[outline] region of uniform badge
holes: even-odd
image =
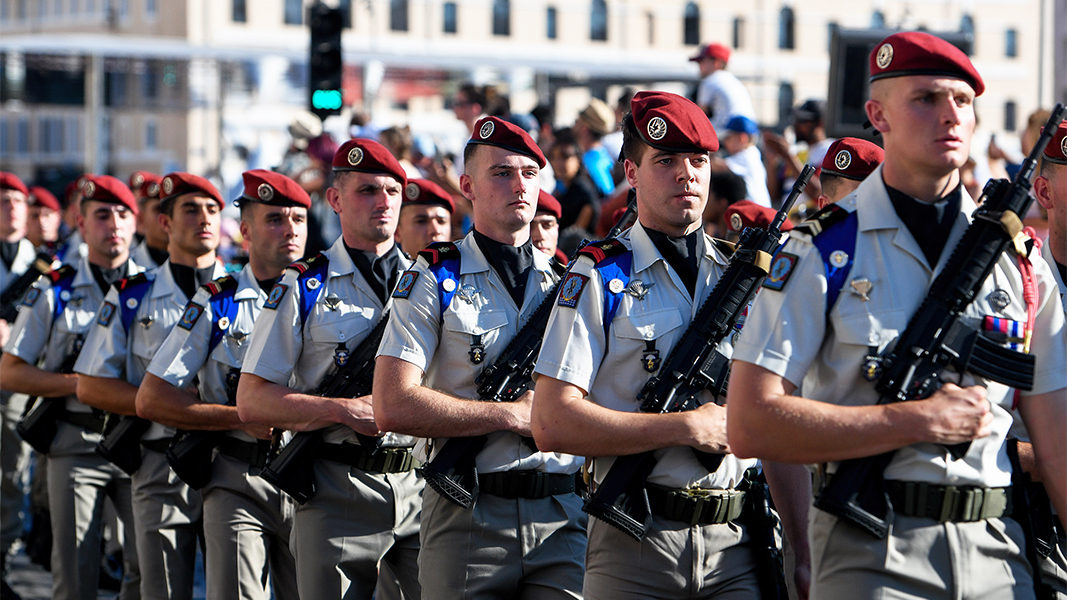
[[[666,121],[662,118],[657,116],[651,119],[648,123],[647,128],[647,132],[650,138],[654,141],[658,141],[663,139],[667,133],[668,127]]]
[[[335,350],[334,359],[335,365],[339,368],[344,367],[350,357],[350,353],[347,348],[343,343],[340,343]]]
[[[288,286],[283,284],[277,283],[272,289],[263,307],[267,309],[277,309],[281,301],[288,289]]]
[[[457,284],[455,280],[451,279],[446,279],[441,282],[441,286],[444,291],[450,293],[456,290]]]
[[[237,345],[241,345],[246,338],[248,337],[248,333],[238,330],[236,330],[228,334],[228,338],[229,337],[234,340]]]
[[[341,300],[337,295],[331,294],[325,298],[323,302],[328,310],[332,311],[336,311],[340,306]]]
[[[770,271],[763,284],[763,288],[779,291],[783,288],[798,261],[798,257],[793,254],[781,252],[775,258],[771,266]]]
[[[1011,302],[1011,297],[1004,289],[996,289],[987,296],[988,302],[999,311],[1003,311]]]
[[[260,199],[264,202],[269,202],[273,199],[274,195],[274,190],[269,184],[265,183],[261,183],[257,189],[257,194]]]
[[[850,292],[860,297],[865,302],[870,300],[869,293],[873,287],[873,283],[867,278],[856,278],[851,281],[849,285],[850,287]]]
[[[491,120],[487,120],[482,126],[479,131],[479,135],[482,140],[487,139],[494,133],[495,129],[495,124]]]
[[[852,158],[850,152],[847,150],[841,150],[835,157],[835,166],[840,171],[844,171],[850,166]]]
[[[737,213],[733,213],[730,218],[730,226],[733,230],[738,232],[742,231],[744,224],[741,215]]]
[[[33,287],[28,290],[23,298],[22,305],[26,307],[32,307],[40,295],[40,288]],[[61,299],[63,293],[67,293],[69,297],[69,293],[65,289],[60,295]]]
[[[651,287],[655,285],[655,282],[646,284],[639,279],[633,279],[625,290],[626,293],[632,296],[639,301],[644,299],[647,295]]]
[[[837,268],[843,268],[848,264],[849,256],[847,253],[842,250],[836,250],[830,254],[829,258],[831,265]]]
[[[558,305],[561,306],[575,308],[582,292],[584,290],[589,279],[588,277],[577,273],[570,273],[561,286],[558,299]]]
[[[186,330],[191,330],[203,312],[204,307],[194,303],[190,303],[183,314],[177,325],[179,327]],[[225,329],[220,319],[219,325],[221,329]]]
[[[95,183],[91,181],[87,181],[83,186],[82,193],[85,198],[91,198],[95,195],[96,187]]]
[[[609,291],[614,294],[618,294],[624,291],[625,286],[621,279],[615,278],[609,281],[608,286]]]
[[[128,309],[133,310],[137,308],[139,303],[137,299],[131,297],[126,300],[125,304]]]
[[[482,343],[482,335],[472,335],[470,349],[468,354],[471,363],[477,365],[482,363],[485,358],[485,349]]]
[[[72,296],[71,292],[68,290],[62,290],[59,295],[60,299],[66,302],[70,301],[70,300]]]
[[[144,183],[144,176],[140,173],[135,173],[132,179],[133,187],[137,188],[141,187]]]
[[[876,56],[876,64],[880,69],[884,69],[888,67],[892,61],[894,52],[892,45],[888,43],[884,43],[879,49]]]
[[[162,188],[163,194],[168,196],[172,194],[174,188],[174,184],[172,178],[167,177],[162,180]]]
[[[418,198],[420,193],[420,189],[416,183],[410,182],[405,188],[405,195],[407,199],[413,201]]]
[[[469,284],[465,284],[460,287],[456,295],[459,298],[469,304],[473,305],[475,298],[480,292],[480,290]],[[455,287],[455,281],[450,279],[444,283],[452,282],[453,290]],[[450,291],[447,285],[443,284],[446,291]]]
[[[228,329],[231,323],[229,317],[224,316],[218,320],[218,326],[220,330],[224,331]]]
[[[1061,139],[1061,145],[1060,143],[1062,153],[1066,156],[1067,156],[1067,136],[1065,136],[1065,137]]]
[[[417,272],[411,271],[410,270],[404,272],[401,276],[391,297],[405,299],[409,297],[415,283],[419,275]]]
[[[322,282],[317,278],[313,277],[307,280],[305,284],[308,290],[312,290],[313,291],[319,288]]]
[[[145,317],[141,318],[138,322],[143,328],[147,329],[151,327],[155,320],[153,317],[146,315]]]
[[[363,159],[363,150],[358,147],[354,147],[349,153],[347,158],[350,165],[355,166],[359,164]]]
[[[649,373],[654,373],[660,368],[661,360],[659,350],[655,348],[655,340],[650,340],[646,342],[646,349],[642,356],[642,367]]]
[[[109,302],[104,302],[101,307],[98,314],[97,323],[99,325],[105,327],[109,326],[111,320],[116,310],[116,306]]]

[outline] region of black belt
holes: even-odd
[[[165,438],[150,440],[142,440],[141,445],[145,448],[154,452],[160,453],[162,454],[166,452],[172,441],[173,437],[167,437]]]
[[[1012,504],[1010,487],[996,488],[986,488],[966,486],[947,486],[915,482],[886,480],[886,488],[895,512],[906,516],[931,518],[940,522],[972,522],[1000,517],[1011,512]]]
[[[575,474],[560,474],[529,470],[520,470],[484,474],[479,476],[479,489],[481,493],[511,499],[541,499],[546,497],[575,492]]]
[[[744,506],[745,492],[738,490],[714,490],[695,488],[673,489],[647,483],[646,488],[651,512],[665,519],[687,523],[691,525],[704,524],[721,524],[736,520],[741,514]]]
[[[368,473],[397,473],[411,471],[414,465],[413,453],[411,448],[382,448],[372,455],[368,454],[359,445],[348,443],[340,444],[322,444],[317,453],[316,457],[349,465]]]
[[[104,430],[104,417],[91,413],[77,413],[64,410],[56,419],[76,426],[98,434],[102,434]]]
[[[248,442],[226,436],[218,446],[219,452],[233,458],[248,464],[255,468],[261,469],[265,466],[270,447],[270,440],[259,440],[255,442]]]

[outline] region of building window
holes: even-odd
[[[789,125],[792,121],[793,107],[795,100],[795,95],[793,85],[787,82],[782,82],[779,87],[778,100],[778,122],[779,126]]]
[[[1010,132],[1015,131],[1017,127],[1017,106],[1015,101],[1006,101],[1004,107],[1004,130]]]
[[[872,14],[870,27],[873,29],[883,29],[886,27],[885,14],[880,10],[875,10]]]
[[[1017,30],[1013,28],[1005,30],[1005,57],[1014,58],[1018,56],[1017,51]]]
[[[408,31],[408,4],[407,0],[390,0],[390,29],[394,31]]]
[[[607,8],[605,0],[592,0],[590,10],[590,39],[596,41],[606,41],[608,24],[607,15]]]
[[[154,121],[148,121],[145,125],[145,140],[144,147],[146,151],[154,151],[158,149],[158,124]]]
[[[445,2],[443,8],[443,32],[453,34],[457,33],[457,2]]]
[[[70,0],[70,15],[77,15],[79,11],[79,4],[78,0]],[[6,16],[6,10],[5,13]]]
[[[700,42],[700,11],[695,2],[690,2],[685,6],[684,15],[683,36],[685,45],[698,45]]]
[[[0,117],[0,154],[7,154],[11,152],[9,141],[9,130],[8,119],[5,117]],[[7,8],[5,4],[3,8]]]
[[[733,49],[738,49],[742,47],[744,43],[744,29],[745,23],[744,19],[740,17],[733,18],[732,27],[732,45]]]
[[[38,134],[39,152],[46,154],[59,154],[64,151],[65,123],[62,118],[52,117],[43,117],[38,120]]]
[[[648,40],[648,44],[652,47],[655,43],[655,18],[654,14],[650,11],[646,12],[646,16]]]
[[[546,35],[547,39],[557,39],[558,34],[557,31],[557,9],[553,5],[546,8]]]
[[[779,49],[791,50],[795,49],[795,16],[792,7],[785,6],[780,10],[778,45]]]
[[[247,22],[247,9],[246,0],[233,0],[232,11],[232,18],[234,22],[242,23]]]
[[[147,18],[154,20],[157,16],[157,5],[156,0],[145,0],[145,14]]]
[[[510,36],[510,4],[509,0],[493,0],[492,21],[492,35],[505,36]]]
[[[16,137],[15,152],[21,154],[25,154],[29,152],[29,120],[22,116],[18,121],[16,129]]]
[[[284,0],[284,23],[291,25],[301,25],[303,22],[302,16],[303,11],[302,0]]]

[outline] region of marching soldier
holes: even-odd
[[[397,228],[396,236],[402,250],[411,257],[432,243],[450,240],[451,235],[451,216],[455,208],[453,199],[446,191],[434,182],[424,179],[409,179],[405,187]]]
[[[822,161],[819,177],[822,191],[817,199],[818,208],[822,209],[829,204],[837,202],[855,191],[863,180],[867,178],[884,159],[884,151],[877,145],[865,140],[849,137],[845,137],[834,141],[828,149]]]
[[[339,217],[343,234],[328,250],[287,269],[270,294],[256,322],[242,369],[236,404],[243,420],[296,431],[322,430],[322,446],[307,467],[313,469],[315,493],[294,515],[290,544],[296,561],[299,595],[305,598],[372,598],[381,561],[399,578],[404,597],[419,598],[417,537],[422,483],[414,473],[412,456],[413,438],[386,433],[378,451],[360,446],[355,434],[382,435],[375,423],[370,397],[334,398],[312,395],[326,376],[345,366],[354,354],[369,350],[361,345],[391,304],[389,297],[403,269],[410,264],[393,240],[406,178],[402,167],[384,147],[368,139],[353,139],[340,146],[333,160],[333,184],[327,191],[327,200]]]
[[[903,32],[886,37],[870,55],[871,86],[866,115],[885,140],[885,161],[853,193],[815,223],[796,229],[771,266],[772,273],[755,302],[734,353],[728,404],[729,443],[738,455],[803,463],[828,463],[825,471],[836,472],[842,460],[895,452],[883,475],[892,510],[886,515],[887,535],[881,537],[817,507],[810,520],[813,598],[1032,598],[1033,576],[1022,551],[1024,544],[1021,526],[1006,515],[1011,474],[1004,440],[1011,423],[1013,389],[989,379],[956,376],[926,399],[877,405],[879,394],[864,374],[877,376],[880,355],[906,327],[971,220],[975,205],[960,184],[959,169],[967,159],[975,124],[974,99],[984,91],[984,82],[966,55],[952,45],[924,32]],[[1032,390],[1023,392],[1018,404],[1033,440],[1039,471],[1060,515],[1067,510],[1067,449],[1062,429],[1067,405],[1067,360],[1062,307],[1050,291],[1056,286],[1047,264],[1034,252],[1027,256],[1004,253],[963,314],[971,323],[1032,330],[1030,352],[1036,360]],[[945,447],[969,441],[968,451],[959,459]],[[1031,261],[1033,278],[1022,276],[1019,261]],[[1022,292],[1033,284],[1038,297]],[[802,384],[803,397],[791,395]]]
[[[220,239],[220,212],[224,201],[208,180],[188,173],[171,173],[163,178],[161,206],[164,229],[169,233],[169,259],[156,269],[118,282],[108,293],[91,328],[74,369],[79,375],[77,391],[81,402],[116,415],[136,416],[136,392],[150,363],[173,326],[179,322],[186,305],[198,287],[226,273],[214,255]],[[132,475],[132,493],[138,557],[142,576],[141,599],[190,599],[192,595],[197,535],[201,519],[201,495],[180,481],[170,468],[164,454],[175,432],[172,428],[153,422],[141,438],[141,465]]]
[[[532,391],[511,403],[478,402],[474,377],[495,360],[558,279],[548,256],[532,248],[529,226],[537,206],[539,169],[546,163],[541,151],[525,131],[494,116],[479,120],[465,150],[461,189],[473,206],[476,228],[458,243],[432,245],[402,279],[393,295],[395,303],[379,352],[374,382],[374,416],[379,428],[430,438],[436,452],[451,438],[484,435],[488,439],[476,458],[480,492],[470,508],[463,508],[430,488],[425,491],[419,563],[423,598],[513,597],[580,598],[585,548],[584,519],[574,487],[574,475],[582,461],[574,456],[540,452],[527,442]]]
[[[211,477],[201,489],[206,542],[205,563],[209,599],[252,598],[268,600],[272,595],[264,584],[270,580],[277,598],[296,598],[295,565],[289,547],[292,512],[291,500],[258,475],[264,465],[270,440],[270,427],[241,423],[235,403],[238,377],[252,327],[276,281],[287,266],[303,256],[307,235],[307,213],[311,198],[298,184],[283,175],[262,170],[244,172],[244,194],[234,202],[241,208],[241,236],[249,242],[249,263],[237,276],[228,276],[201,287],[154,358],[137,393],[138,415],[168,426],[186,430],[226,432],[210,465]],[[185,390],[198,377],[199,399]]]
[[[137,199],[140,209],[138,215],[138,234],[142,238],[131,251],[132,256],[137,264],[147,269],[153,269],[167,260],[168,237],[160,222],[160,176],[146,171],[136,171],[130,177],[130,187]]]
[[[94,600],[97,596],[105,497],[110,497],[124,525],[124,574],[120,599],[138,599],[140,583],[132,515],[129,476],[94,451],[104,426],[104,417],[78,402],[76,395],[77,377],[69,371],[110,285],[141,270],[129,257],[129,246],[133,235],[137,203],[124,183],[108,175],[88,179],[92,184],[80,206],[79,229],[89,252],[76,266],[66,266],[39,280],[26,296],[0,364],[4,374],[4,389],[41,397],[40,402],[59,402],[51,422],[56,431],[47,453],[47,481],[52,537],[51,569],[54,600]]]
[[[27,237],[37,248],[53,252],[59,242],[59,225],[61,221],[61,207],[59,202],[49,190],[40,186],[29,187],[29,211],[27,227]]]

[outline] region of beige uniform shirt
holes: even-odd
[[[966,229],[975,205],[965,192],[958,216],[935,269],[931,269],[914,238],[895,212],[878,169],[853,194],[839,203],[842,208],[858,211],[858,232],[849,282],[864,278],[872,283],[866,301],[846,283],[827,320],[822,317],[826,301],[827,281],[821,256],[806,234],[794,232],[783,251],[798,257],[780,292],[764,287],[755,302],[734,353],[734,359],[757,364],[803,387],[805,397],[840,405],[873,405],[879,399],[873,385],[861,376],[861,366],[872,347],[882,352],[903,330]],[[1010,467],[1003,442],[1011,424],[1012,389],[981,378],[978,382],[986,387],[994,418],[991,434],[974,441],[962,460],[954,460],[943,445],[922,443],[898,449],[885,473],[885,478],[948,485],[999,487],[1010,485]],[[1048,264],[1034,253],[1031,257],[1037,278],[1040,301],[1031,349],[1037,360],[1033,395],[1067,387],[1064,315],[1056,296],[1056,284]],[[979,324],[986,315],[1025,322],[1026,310],[1016,258],[1008,252],[1001,257],[965,314]],[[999,309],[993,298],[1008,298],[1007,305]]]
[[[446,310],[442,312],[438,292],[438,282],[429,269],[425,258],[420,258],[409,271],[415,278],[407,298],[396,300],[378,354],[402,359],[425,371],[423,385],[460,398],[477,398],[476,377],[497,359],[528,317],[534,312],[558,279],[546,254],[534,251],[534,265],[529,275],[522,306],[516,305],[503,281],[492,268],[476,242],[473,232],[456,243],[461,253],[459,280],[456,292]],[[580,468],[582,459],[565,454],[532,452],[516,433],[497,431],[489,434],[487,443],[475,461],[480,474],[513,470],[537,470],[553,473],[573,473]],[[478,336],[486,356],[481,364],[472,363],[469,355],[472,342]],[[435,451],[443,445],[445,438],[438,438],[433,445]]]
[[[683,283],[659,252],[642,225],[638,223],[618,239],[633,252],[630,288],[636,291],[624,293],[611,323],[604,327],[605,282],[589,257],[583,256],[571,269],[573,276],[586,278],[574,305],[555,303],[535,372],[572,384],[587,392],[589,400],[603,407],[624,412],[638,412],[640,405],[637,395],[646,382],[655,374],[646,370],[644,358],[651,342],[662,360],[666,360],[726,268],[729,260],[705,234],[699,237],[698,252],[702,253],[694,300]],[[728,454],[714,473],[709,473],[697,460],[691,448],[683,446],[655,450],[657,463],[647,482],[673,488],[692,486],[710,489],[731,489],[742,479],[745,470],[756,465],[756,460],[743,460]],[[593,472],[599,483],[614,461],[613,457],[595,459]],[[731,355],[729,336],[717,349],[727,357]],[[705,392],[703,402],[713,401],[712,394]]]

